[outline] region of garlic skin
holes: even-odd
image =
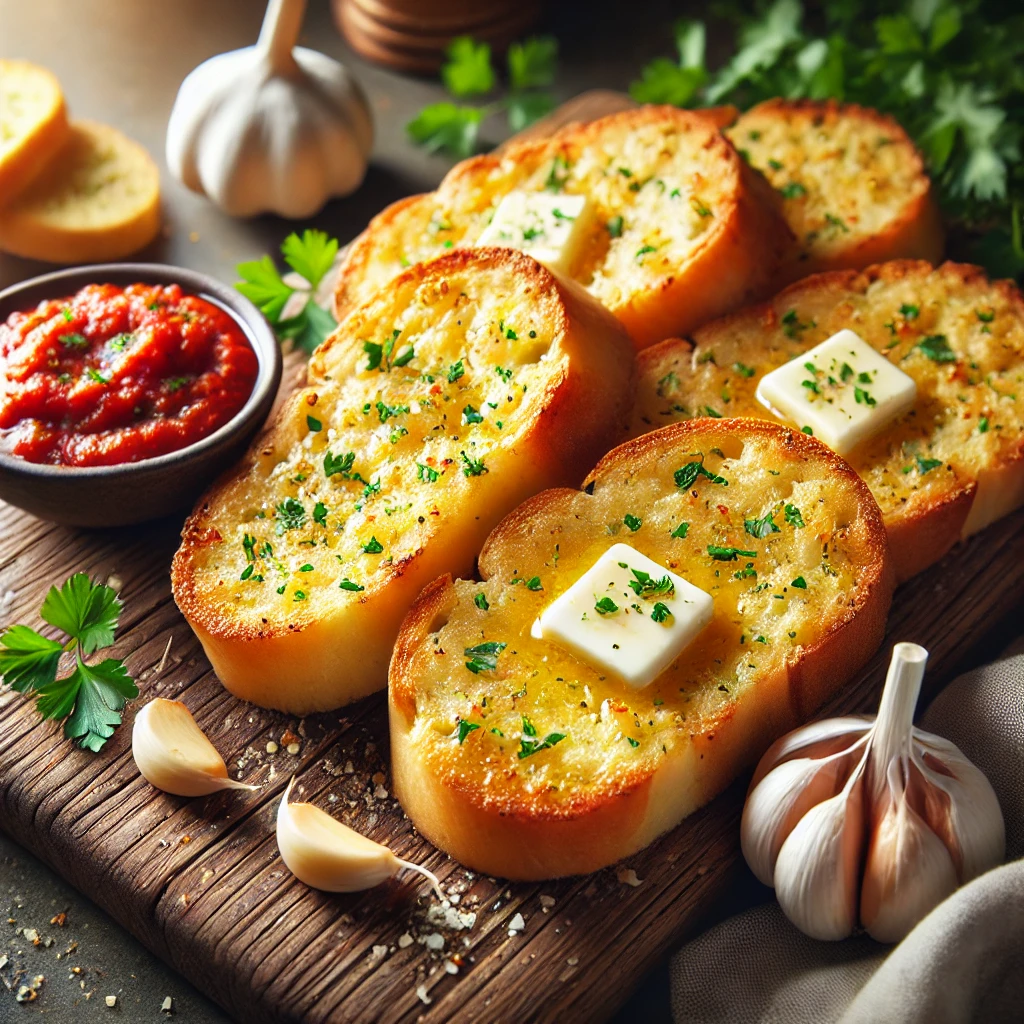
[[[229,778],[224,760],[210,742],[183,703],[156,697],[141,709],[134,720],[132,734],[132,754],[141,774],[155,787],[170,794],[187,797],[203,796],[224,789],[256,790],[260,787],[245,784]]]
[[[754,774],[741,822],[741,843],[745,858],[759,880],[775,887],[780,906],[797,927],[814,938],[835,940],[849,936],[860,924],[876,941],[898,942],[928,913],[959,886],[1001,862],[1005,852],[1005,826],[995,793],[983,774],[949,741],[914,728],[912,723],[928,653],[916,644],[902,643],[894,647],[877,717],[853,716],[813,723],[784,736],[767,751]]]
[[[301,881],[313,888],[330,892],[353,892],[372,888],[403,870],[409,870],[419,873],[429,880],[439,898],[443,898],[438,879],[427,869],[397,857],[390,849],[369,839],[340,822],[312,804],[288,801],[295,781],[293,777],[281,800],[277,816],[276,835],[280,854],[286,866]]]
[[[314,215],[330,197],[349,195],[362,183],[373,140],[373,124],[366,98],[355,80],[340,63],[316,51],[296,46],[305,8],[305,0],[270,0],[257,45],[217,55],[195,68],[182,82],[169,120],[166,138],[166,160],[171,173],[191,190],[205,195],[230,216],[249,217],[269,211],[296,220]]]

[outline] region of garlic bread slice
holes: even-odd
[[[866,661],[882,639],[894,581],[878,508],[863,482],[823,444],[794,430],[751,420],[707,418],[674,425],[622,445],[601,460],[582,491],[552,490],[529,499],[496,527],[479,557],[480,581],[442,577],[424,591],[403,623],[391,665],[389,688],[392,767],[396,793],[413,822],[435,844],[474,870],[517,879],[538,879],[592,871],[637,851],[718,793],[776,737],[808,717]],[[607,551],[622,542],[713,597],[712,620],[653,683],[637,690],[556,642],[534,637],[533,622]],[[658,605],[638,591],[639,614],[655,616]],[[612,613],[595,596],[594,615]]]
[[[631,437],[690,416],[715,415],[773,418],[754,395],[761,377],[847,327],[916,382],[918,395],[910,411],[844,457],[865,480],[882,509],[899,578],[903,581],[939,559],[959,538],[969,536],[1024,503],[1024,297],[1010,281],[990,282],[980,268],[946,262],[937,268],[919,261],[894,261],[859,272],[817,274],[793,285],[770,301],[704,326],[691,340],[668,340],[641,355],[641,375]]]
[[[864,268],[871,264],[898,258],[914,258],[938,262],[943,256],[944,232],[937,202],[921,156],[903,128],[895,120],[872,109],[826,101],[770,99],[745,113],[725,132],[743,156],[765,176],[781,197],[786,220],[797,240],[796,260],[786,268],[783,283],[824,270]]]
[[[386,686],[388,660],[402,618],[423,585],[444,572],[468,572],[492,525],[519,502],[544,487],[578,480],[585,467],[612,444],[627,422],[635,376],[635,357],[628,337],[613,316],[571,282],[563,282],[528,257],[502,248],[461,251],[404,272],[373,300],[352,312],[312,357],[306,385],[293,395],[238,468],[214,486],[187,521],[172,570],[173,593],[225,687],[247,701],[296,713],[335,708]]]
[[[573,124],[544,140],[527,140],[455,165],[435,192],[402,200],[381,212],[353,244],[342,267],[334,301],[339,316],[383,287],[405,266],[443,254],[447,249],[476,246],[503,199],[515,192],[587,197],[587,225],[570,274],[623,322],[639,348],[692,328],[766,292],[782,260],[791,256],[792,239],[779,211],[778,198],[738,155],[709,117],[671,107],[645,107],[615,114],[587,124]],[[514,244],[523,249],[538,228],[526,223]]]

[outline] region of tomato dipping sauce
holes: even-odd
[[[137,284],[120,287],[108,284],[87,285],[71,297],[46,300],[30,311],[13,313],[0,327],[0,451],[36,463],[81,467],[130,463],[179,450],[213,433],[240,412],[253,390],[258,370],[257,357],[241,326],[225,311],[207,300],[183,293],[179,285]]]

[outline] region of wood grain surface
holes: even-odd
[[[100,756],[78,750],[21,695],[0,688],[0,826],[53,867],[241,1021],[366,1022],[596,1021],[607,1018],[670,946],[695,928],[738,864],[738,822],[746,780],[620,867],[556,883],[511,885],[468,872],[419,838],[390,793],[385,702],[381,694],[340,712],[298,719],[246,705],[224,692],[171,598],[168,573],[182,517],[129,529],[85,532],[54,526],[0,504],[0,626],[19,621],[38,627],[37,611],[47,588],[75,571],[117,581],[125,607],[114,653],[125,658],[143,693]],[[1015,514],[976,537],[896,593],[885,646],[825,712],[871,710],[877,701],[891,642],[912,639],[932,651],[926,692],[946,683],[1021,599],[1018,566],[1024,558],[1024,514]],[[363,833],[437,872],[450,899],[447,909],[416,880],[393,880],[369,892],[335,896],[312,891],[291,876],[278,858],[273,826],[277,802],[293,774],[301,794]],[[263,787],[256,793],[222,793],[191,801],[158,793],[140,778],[130,754],[133,713],[145,699],[157,695],[184,700],[225,758],[233,774]],[[608,94],[595,94],[566,105],[556,120],[585,119],[609,109]],[[523,929],[509,927],[522,914]]]

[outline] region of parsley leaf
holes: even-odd
[[[315,290],[332,266],[337,255],[339,247],[338,240],[329,236],[326,232],[314,229],[305,229],[301,237],[294,233],[290,234],[281,245],[281,250],[286,263],[297,273],[307,281],[311,289]]]
[[[461,746],[467,737],[471,732],[480,728],[479,724],[460,719],[458,726],[458,741]]]
[[[10,626],[0,636],[0,679],[19,692],[34,691],[37,696],[37,708],[44,718],[65,719],[64,732],[67,737],[78,741],[80,746],[98,753],[121,721],[120,713],[128,699],[138,696],[138,690],[121,660],[111,657],[91,666],[83,658],[112,643],[122,604],[111,587],[92,582],[85,573],[77,573],[59,588],[52,587],[43,603],[41,617],[69,637],[65,643],[46,638],[24,625]],[[64,651],[75,652],[75,666],[70,675],[58,680],[59,657]]]
[[[478,108],[444,101],[424,107],[415,118],[406,124],[406,130],[410,137],[429,152],[445,151],[459,158],[469,157],[476,149],[482,113]]]
[[[522,715],[522,736],[520,742],[520,747],[517,758],[521,760],[542,750],[551,748],[564,739],[566,735],[554,732],[547,734],[543,739],[539,738],[535,727],[527,716]]]
[[[774,519],[775,510],[769,512],[759,519],[746,519],[744,522],[744,531],[757,539],[762,539],[771,533],[780,531],[779,527],[775,524]]]
[[[800,509],[796,506],[792,504],[786,504],[784,508],[784,514],[786,523],[791,525],[795,528],[803,528],[805,525]]]
[[[510,85],[515,90],[550,87],[554,81],[557,66],[558,46],[557,40],[553,36],[531,37],[521,43],[513,42],[509,47],[507,57]]]
[[[489,641],[464,649],[464,655],[471,660],[465,663],[466,668],[475,674],[496,669],[498,656],[507,646],[506,642]]]
[[[713,545],[708,545],[707,549],[708,553],[714,560],[723,561],[734,561],[740,556],[752,558],[757,556],[757,552],[740,549],[733,547],[725,547]]]
[[[493,89],[495,82],[495,75],[491,63],[491,50],[489,44],[475,42],[470,36],[461,36],[452,40],[446,51],[446,60],[441,70],[442,79],[447,89],[453,96],[462,97],[485,94]]]
[[[692,486],[699,476],[705,476],[711,483],[729,486],[726,479],[705,469],[702,461],[692,461],[674,472],[674,480],[677,487],[684,490]]]
[[[938,334],[926,336],[917,346],[930,360],[939,363],[951,363],[957,361],[957,355],[950,346],[945,335]]]

